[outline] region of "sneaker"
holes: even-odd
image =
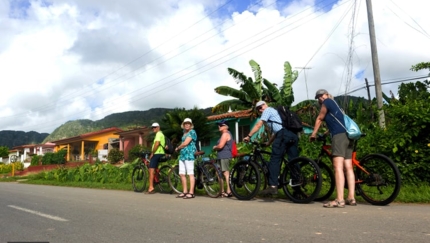
[[[273,195],[277,195],[278,193],[278,188],[275,186],[268,186],[268,187],[260,192],[261,195],[266,195],[270,194]]]

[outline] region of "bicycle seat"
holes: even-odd
[[[197,151],[193,154],[196,156],[202,155],[205,154],[205,151]]]

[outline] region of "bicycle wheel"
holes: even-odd
[[[362,169],[357,165],[355,169],[357,182],[356,187],[359,194],[368,202],[374,205],[386,205],[392,202],[397,196],[400,190],[401,184],[401,178],[399,170],[393,161],[385,155],[379,154],[371,154],[364,157],[360,162]]]
[[[319,166],[321,173],[322,180],[322,184],[321,189],[319,195],[313,200],[318,201],[324,201],[328,199],[333,193],[335,189],[335,180],[334,173],[330,166],[329,166],[325,163],[321,161],[317,162]]]
[[[158,186],[161,192],[172,192],[172,188],[170,187],[169,180],[168,181],[169,175],[168,177],[169,172],[172,167],[169,165],[162,165],[164,166],[160,167],[158,177],[159,179]]]
[[[133,188],[135,192],[143,192],[146,186],[147,180],[148,182],[146,167],[144,167],[144,166],[140,164],[134,167],[132,174],[132,182]]]
[[[168,174],[168,182],[172,190],[177,193],[182,193],[183,189],[180,176],[179,175],[179,165],[174,165],[170,170]]]
[[[285,167],[283,172],[281,181],[284,192],[288,198],[292,201],[296,203],[308,203],[315,199],[319,194],[321,189],[322,179],[321,173],[319,168],[316,162],[308,158],[303,157],[299,157],[290,161]]]
[[[202,165],[203,172],[201,173],[203,185],[206,192],[210,197],[215,198],[221,195],[222,189],[223,184],[222,179],[220,176],[216,167],[213,163],[207,162]]]
[[[242,200],[249,200],[255,197],[259,191],[261,182],[260,175],[258,167],[255,163],[247,161],[241,161],[236,163],[230,172],[230,176],[229,183],[232,193],[237,199]]]

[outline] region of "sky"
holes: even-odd
[[[69,120],[88,119],[95,121],[113,113],[160,108],[208,108],[230,98],[215,93],[214,88],[224,85],[239,88],[239,84],[226,72],[229,67],[253,77],[249,61],[254,60],[260,65],[263,77],[281,87],[284,74],[284,62],[288,61],[299,76],[293,85],[295,103],[314,98],[315,91],[323,87],[335,96],[345,94],[366,97],[365,78],[374,85],[374,79],[366,2],[362,0],[149,0],[142,1],[127,0],[1,0],[0,8],[0,77],[2,89],[0,101],[0,130],[32,131],[49,133]],[[378,0],[372,2],[382,91],[396,95],[401,81],[410,82],[426,79],[430,71],[412,72],[410,66],[430,60],[430,27],[427,16],[430,2],[419,0]],[[371,97],[375,97],[375,87],[370,86]]]

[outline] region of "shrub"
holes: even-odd
[[[41,160],[43,156],[39,155],[34,155],[33,157],[32,155],[31,164],[32,165],[39,165],[39,163]]]
[[[118,162],[124,158],[124,156],[123,152],[116,148],[114,148],[110,150],[108,154],[108,158],[109,163],[113,164]]]
[[[129,150],[128,155],[128,161],[133,161],[137,158],[140,158],[140,154],[144,151],[149,151],[149,149],[144,147],[143,145],[138,145],[140,144],[136,145],[131,149]]]

